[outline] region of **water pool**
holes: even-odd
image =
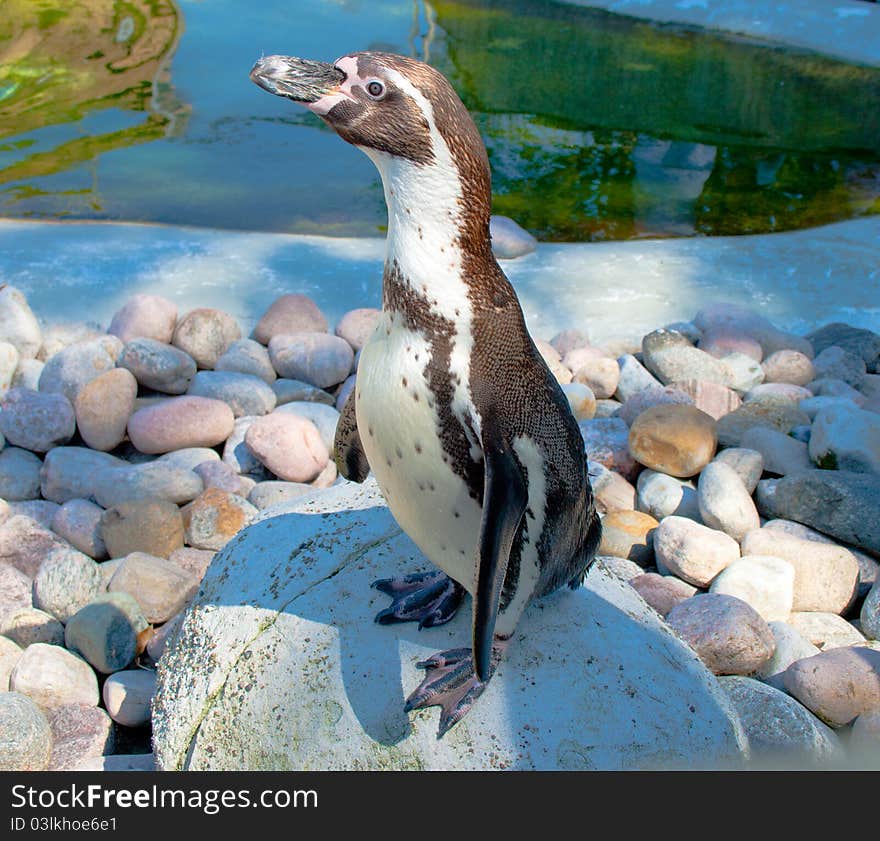
[[[360,49],[386,49],[427,59],[449,76],[476,119],[487,144],[493,169],[494,211],[511,216],[544,240],[569,241],[753,233],[802,228],[880,211],[880,70],[670,26],[656,25],[560,3],[531,0],[434,2],[413,0],[262,0],[258,5],[229,0],[5,0],[0,27],[0,215],[23,218],[132,220],[251,230],[352,235],[380,235],[386,220],[381,188],[370,161],[335,137],[303,109],[264,94],[249,82],[247,72],[259,53],[287,53],[326,59]]]

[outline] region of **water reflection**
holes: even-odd
[[[124,219],[219,227],[348,235],[377,235],[385,229],[385,207],[376,173],[367,158],[335,138],[317,118],[285,101],[259,94],[246,75],[259,51],[291,53],[329,60],[358,49],[385,49],[426,59],[450,77],[486,139],[493,171],[494,211],[514,217],[544,240],[594,240],[784,230],[880,211],[880,71],[671,27],[662,27],[550,0],[268,0],[247,6],[238,0],[0,0],[0,215]]]
[[[810,226],[880,210],[880,71],[832,61],[803,52],[763,48],[671,27],[664,28],[558,3],[537,3],[530,0],[436,0],[431,4],[444,35],[446,67],[486,136],[493,168],[496,211],[516,217],[544,239],[613,239],[652,235],[743,234]]]
[[[43,188],[41,179],[76,167],[110,152],[184,132],[189,107],[178,100],[171,85],[169,64],[183,29],[182,16],[173,0],[68,0],[62,3],[39,0],[4,0],[0,25],[0,147],[5,165],[0,170],[0,185],[17,183],[3,191],[7,204],[29,199],[27,215],[49,206],[53,215],[65,215],[64,209],[75,195],[74,207],[88,206],[95,213],[103,210],[99,183],[69,191]],[[1,142],[15,135],[16,140]]]

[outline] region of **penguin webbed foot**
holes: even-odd
[[[432,706],[441,706],[441,712],[437,739],[441,738],[464,717],[484,691],[507,647],[509,640],[496,636],[492,646],[490,678],[481,682],[475,672],[471,648],[459,648],[438,652],[424,661],[417,663],[417,667],[427,670],[424,679],[408,698],[405,705],[405,712]]]
[[[371,586],[392,597],[392,604],[378,613],[374,620],[380,624],[389,624],[398,622],[417,621],[420,629],[440,625],[450,621],[456,613],[464,596],[464,588],[443,572],[438,570],[421,573],[415,573],[397,578],[374,581]]]

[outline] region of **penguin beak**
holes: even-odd
[[[326,95],[333,92],[346,78],[345,74],[332,65],[327,63],[287,56],[274,55],[262,58],[256,62],[250,72],[250,79],[257,85],[270,93],[308,105],[316,102]]]

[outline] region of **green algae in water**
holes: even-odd
[[[486,138],[493,169],[496,211],[518,219],[541,239],[616,239],[649,235],[757,233],[812,226],[876,211],[880,185],[880,72],[799,51],[772,48],[675,27],[662,27],[559,3],[509,2],[439,2],[434,4],[445,37],[446,66]],[[526,48],[514,48],[510,37],[513,32]]]
[[[237,0],[5,0],[0,18],[0,215],[54,218],[101,218],[338,235],[376,235],[385,231],[385,206],[376,173],[364,156],[332,136],[319,120],[299,108],[261,93],[247,81],[247,71],[259,52],[285,52],[329,60],[355,49],[380,48],[426,58],[451,78],[484,135],[493,171],[494,211],[513,217],[542,239],[579,241],[656,236],[742,234],[799,228],[880,212],[880,71],[809,54],[643,22],[556,2],[531,0],[375,1],[367,6],[303,0],[292,28],[287,0],[262,0],[259,13],[243,17]]]

